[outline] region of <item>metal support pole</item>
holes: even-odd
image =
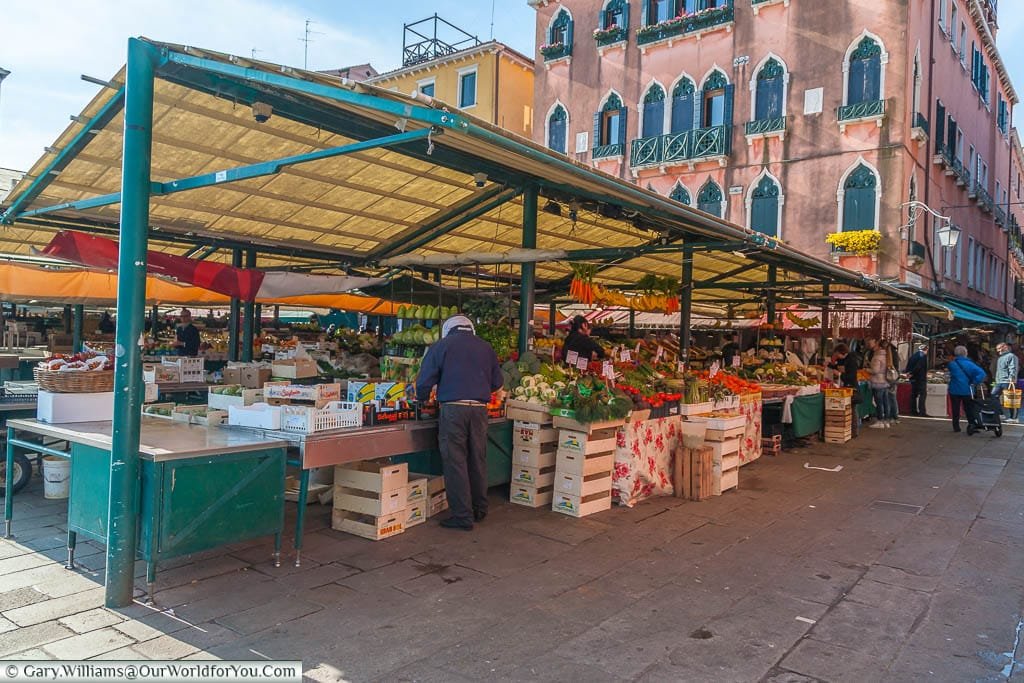
[[[254,318],[255,305],[253,301],[246,301],[244,304],[244,324],[242,338],[241,360],[245,362],[251,362],[253,358],[253,350],[255,323]],[[256,267],[257,257],[255,249],[246,250],[246,262],[245,267],[251,269]]]
[[[256,335],[260,335],[262,328],[262,304],[257,303],[255,306],[254,319],[254,330]]]
[[[157,334],[159,323],[159,308],[157,304],[154,304],[151,309],[150,318],[151,316],[151,334],[155,342]]]
[[[549,336],[554,337],[556,333],[556,325],[557,307],[555,302],[551,302],[549,305],[549,321],[548,330]]]
[[[228,342],[228,357],[230,361],[237,361],[239,358],[239,322],[241,309],[239,299],[232,297],[230,301],[228,324],[229,341]],[[242,267],[242,250],[237,248],[232,250],[232,266],[236,268]]]
[[[519,340],[518,347],[520,355],[529,349],[532,327],[536,265],[535,261],[522,264],[521,271],[519,325]],[[523,196],[523,222],[522,245],[523,249],[535,249],[537,245],[537,220],[538,192],[536,186],[530,186],[525,189]]]
[[[635,309],[631,307],[629,310],[628,327],[628,334],[630,338],[636,337],[635,314]]]
[[[155,49],[136,39],[128,39],[121,188],[122,200],[120,217],[114,397],[106,558],[105,605],[110,608],[130,605],[133,596],[139,499],[139,450],[143,391],[140,341],[145,313],[146,271],[151,173],[152,124],[155,59]]]
[[[63,330],[65,334],[72,334],[72,305],[66,305],[63,307],[62,316]]]
[[[682,288],[680,299],[680,327],[679,342],[680,355],[679,360],[685,363],[688,362],[689,351],[691,344],[691,326],[693,283],[693,249],[689,247],[684,247],[681,278]]]
[[[821,333],[819,357],[823,365],[825,363],[829,330],[830,305],[829,301],[830,291],[830,281],[823,282],[822,290],[825,301],[822,306],[821,313]]]
[[[279,327],[280,323],[280,306],[275,304],[273,311],[273,325],[275,329]]]
[[[72,328],[73,342],[72,346],[73,352],[78,353],[83,349],[83,329],[84,305],[79,304],[74,306],[72,320]]]
[[[774,325],[776,316],[776,295],[774,287],[777,281],[777,267],[773,265],[769,265],[767,269],[767,281],[768,289],[766,297],[766,313],[768,325]],[[774,336],[773,332],[770,336]]]

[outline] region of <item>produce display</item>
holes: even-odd
[[[459,313],[458,307],[454,306],[436,306],[426,305],[422,306],[408,305],[399,305],[397,313],[397,317],[403,319],[434,320],[444,320]]]
[[[410,345],[419,345],[423,346],[435,343],[440,340],[440,334],[441,330],[439,326],[435,326],[429,329],[421,325],[417,324],[396,333],[392,337],[392,341],[399,344]]]
[[[609,382],[593,375],[583,375],[559,392],[554,402],[554,407],[573,411],[573,419],[583,423],[601,422],[625,419],[633,409],[633,401],[629,396]]]
[[[73,354],[55,354],[39,362],[38,367],[43,370],[55,372],[100,371],[113,371],[114,363],[112,355],[90,352],[81,352]]]

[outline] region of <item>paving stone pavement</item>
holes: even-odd
[[[1002,439],[951,433],[945,421],[906,419],[894,430],[871,430],[842,447],[815,443],[743,467],[738,490],[699,504],[663,497],[579,520],[508,504],[506,490],[492,490],[492,513],[473,533],[449,532],[429,522],[378,544],[329,529],[330,509],[310,505],[302,566],[272,567],[270,539],[246,542],[167,562],[158,575],[155,607],[138,602],[123,610],[102,607],[103,547],[80,542],[78,572],[63,569],[66,503],[42,499],[39,478],[15,499],[15,540],[0,540],[0,658],[191,659],[302,659],[307,680],[397,681],[546,680],[624,681],[991,681],[1024,680],[1024,653],[1016,640],[1024,606],[1024,428],[1010,426]],[[839,473],[807,469],[804,465],[844,467]]]

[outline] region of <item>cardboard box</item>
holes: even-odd
[[[145,363],[143,366],[143,378],[145,382],[158,384],[165,383],[175,384],[181,382],[181,375],[179,366],[150,363]]]
[[[427,516],[432,517],[448,509],[448,504],[445,491],[440,491],[439,493],[433,494],[430,497],[427,506]]]
[[[546,506],[552,502],[554,493],[553,486],[536,487],[517,485],[513,484],[510,489],[510,502],[529,507],[536,508]]]
[[[347,386],[346,397],[346,401],[368,404],[375,400],[376,394],[376,383],[360,381],[349,381]]]
[[[408,507],[405,487],[382,492],[350,488],[336,483],[333,496],[333,507],[337,509],[360,513],[373,516],[385,516],[401,512]]]
[[[612,485],[612,473],[608,471],[585,475],[558,473],[555,479],[555,488],[558,495],[566,494],[580,498],[589,496],[596,493],[610,492]]]
[[[303,359],[274,360],[272,364],[271,371],[272,376],[292,379],[301,378],[316,377],[319,373],[316,362],[308,358],[302,358]]]
[[[222,387],[217,387],[213,386],[209,387],[208,400],[208,405],[212,408],[226,409],[231,406],[247,406],[264,401],[264,393],[262,389],[246,389],[240,384],[235,384]],[[222,393],[225,389],[229,389],[233,392],[238,392],[230,394]]]
[[[401,401],[407,400],[410,389],[408,384],[404,382],[380,382],[375,384],[374,393],[374,399],[380,407],[397,407]]]
[[[518,485],[534,487],[542,487],[554,484],[555,476],[555,466],[551,465],[543,468],[531,467],[522,467],[512,466],[511,484],[514,486]]]
[[[237,384],[242,386],[247,389],[262,389],[265,383],[271,379],[271,368],[252,365],[238,365],[225,367],[222,372],[223,380],[224,384]]]
[[[591,434],[596,431],[611,429],[617,429],[625,424],[624,420],[619,420],[603,422],[585,423],[581,423],[570,417],[556,414],[553,418],[553,423],[555,428],[581,432],[587,434]]]
[[[543,468],[555,465],[556,459],[556,453],[554,449],[554,444],[550,444],[543,446],[519,446],[513,448],[512,461],[514,467],[522,467]]]
[[[563,429],[559,431],[557,446],[558,451],[572,452],[583,454],[607,453],[614,452],[616,445],[616,428],[607,428],[605,429],[595,430],[589,433]]]
[[[39,390],[37,401],[37,420],[52,424],[83,422],[111,421],[113,416],[113,404],[114,392],[76,393],[55,393]]]
[[[746,422],[746,417],[742,415],[730,415],[724,416],[706,415],[688,417],[688,421],[700,421],[705,423],[707,430],[729,431],[739,428],[745,428]]]
[[[410,505],[406,508],[404,526],[407,529],[413,526],[426,522],[427,518],[427,504],[425,500],[420,501]]]
[[[852,397],[827,397],[824,399],[826,411],[844,411],[852,407]]]
[[[268,399],[282,399],[290,401],[303,401],[314,402],[320,407],[328,401],[341,401],[341,388],[340,383],[324,383],[312,385],[297,385],[286,382],[269,382],[264,385],[264,396]]]
[[[342,510],[334,509],[332,513],[332,528],[376,541],[402,533],[404,529],[404,510],[399,514],[375,517]]]
[[[380,493],[401,490],[403,497],[408,483],[408,465],[404,463],[394,464],[371,461],[365,461],[346,465],[339,465],[335,467],[334,482],[336,486],[341,486]]]
[[[605,472],[611,472],[614,466],[614,453],[608,453],[587,455],[559,450],[556,454],[556,474],[567,474],[588,475]]]
[[[427,479],[426,492],[428,497],[445,491],[445,485],[443,475],[431,475],[419,473],[414,473],[410,472],[408,475],[410,485],[416,479]]]
[[[409,478],[406,490],[406,502],[411,505],[414,503],[427,500],[428,496],[428,479],[425,477]]]
[[[611,494],[610,490],[606,492],[596,493],[582,497],[559,493],[555,494],[552,504],[552,510],[575,517],[582,517],[602,511],[611,509]]]
[[[537,423],[526,422],[517,420],[513,426],[513,446],[539,446],[556,442],[558,438],[558,431],[552,427],[543,426]]]

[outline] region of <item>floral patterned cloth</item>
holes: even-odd
[[[655,495],[673,495],[673,456],[680,439],[682,416],[671,416],[664,418],[630,422],[618,430],[612,488],[612,494],[619,504],[632,507],[636,502]]]
[[[762,453],[762,398],[761,393],[741,395],[740,411],[746,418],[746,430],[740,445],[739,453],[741,466],[759,458]]]

